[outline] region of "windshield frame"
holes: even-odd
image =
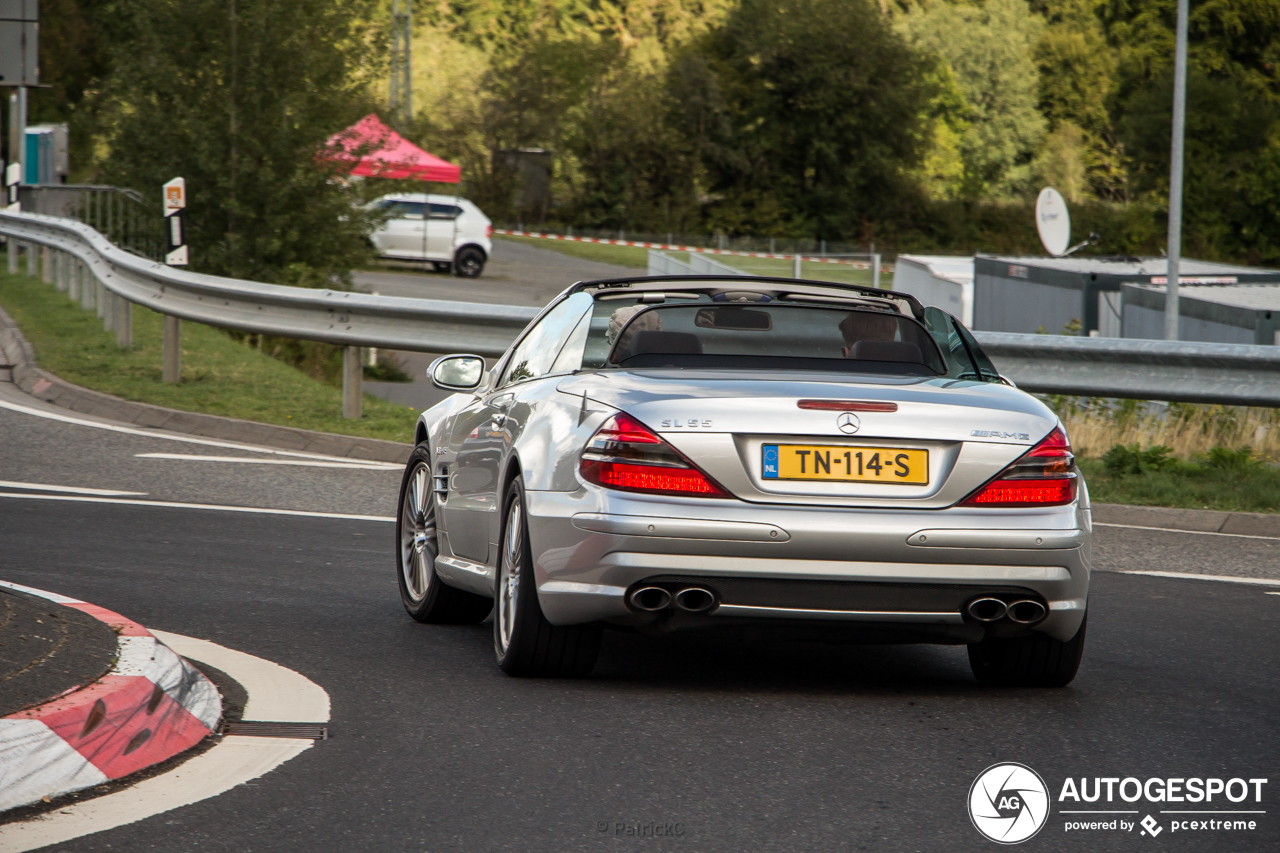
[[[715,365],[716,369],[756,370],[763,366],[751,363],[767,359],[772,370],[817,370],[825,372],[901,373],[938,378],[948,376],[947,362],[937,342],[924,324],[908,314],[859,306],[854,303],[846,305],[784,300],[765,302],[734,302],[712,303],[721,307],[808,309],[848,314],[854,312],[885,315],[917,327],[919,339],[933,348],[932,361],[929,354],[921,353],[925,360],[919,363],[861,360],[846,357],[842,359],[800,356],[732,354],[696,356],[700,358],[740,360],[742,365]],[[694,307],[687,303],[662,302],[645,305],[629,316],[610,345],[603,369],[642,369],[643,366],[628,366],[615,360],[621,343],[628,339],[627,332],[639,318],[656,311],[669,311]],[[707,303],[697,302],[699,308],[712,307]],[[845,365],[859,365],[858,369],[850,370]],[[831,362],[831,366],[825,369],[821,363]],[[936,370],[935,364],[942,365],[943,371]],[[788,367],[786,361],[791,361],[793,366]]]

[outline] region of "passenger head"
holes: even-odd
[[[899,326],[897,318],[891,314],[873,311],[855,311],[850,313],[838,324],[846,345],[842,349],[845,357],[849,358],[855,344],[861,341],[892,341],[896,339]]]
[[[626,357],[630,344],[636,333],[643,331],[662,331],[662,321],[657,311],[650,311],[637,318],[628,325],[634,316],[648,306],[644,305],[633,305],[619,308],[611,315],[607,340],[618,340],[620,332],[622,336],[616,348],[619,357]],[[625,332],[621,331],[625,325]]]

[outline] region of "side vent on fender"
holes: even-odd
[[[447,465],[441,465],[437,474],[433,475],[433,489],[439,504],[443,505],[447,501],[449,490],[449,475]]]

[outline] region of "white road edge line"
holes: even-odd
[[[212,749],[185,762],[167,773],[142,781],[126,789],[86,801],[25,821],[0,826],[0,849],[8,853],[21,853],[126,825],[218,795],[269,772],[313,746],[310,739],[226,736]],[[181,655],[221,670],[244,686],[249,695],[244,718],[267,721],[328,723],[330,710],[328,693],[305,676],[267,660],[206,641],[160,631],[151,632]],[[263,717],[263,713],[280,716]]]
[[[1120,572],[1125,574],[1149,576],[1168,578],[1177,578],[1226,582],[1256,585],[1275,586],[1280,586],[1280,579],[1267,579],[1236,576],[1225,576],[1204,574],[1147,570],[1128,570]]]
[[[1170,528],[1109,523],[1093,521],[1093,526],[1134,529],[1165,532],[1228,537],[1276,541],[1280,541],[1280,537],[1215,532],[1209,531],[1196,531]]]
[[[48,411],[0,399],[0,408],[56,421],[121,433],[206,446],[242,450],[298,458],[334,461],[353,461],[347,458],[295,451],[290,451],[250,444],[201,438],[155,430],[144,429],[85,419]]]
[[[21,489],[104,496],[144,496],[149,493],[141,492],[100,489],[82,487],[74,487],[45,484],[9,481],[0,481],[0,488]]]
[[[352,520],[386,522],[394,522],[396,518],[365,515],[320,512],[293,510],[161,501],[103,498],[83,496],[24,494],[0,492],[0,498],[12,498],[34,500],[47,500],[174,508],[213,510],[218,511]]]
[[[157,453],[136,453],[135,458],[209,462],[242,463],[272,465],[301,466],[377,470],[400,470],[401,466],[391,463],[372,461],[366,462],[354,460],[342,462],[306,459],[270,459],[251,457],[216,456],[185,454]]]

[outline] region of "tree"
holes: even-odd
[[[906,188],[908,171],[923,155],[921,115],[930,90],[922,74],[926,66],[892,29],[870,0],[744,0],[720,28],[712,32],[698,48],[716,79],[715,91],[700,94],[700,127],[728,126],[723,142],[705,134],[699,144],[716,143],[720,156],[707,164],[710,194],[722,197],[711,210],[711,222],[749,233],[776,233],[779,227],[804,236],[861,236],[867,225],[899,205]],[[708,114],[709,104],[724,103],[721,114]]]
[[[1032,60],[1032,50],[1045,26],[1042,18],[1031,13],[1025,0],[988,0],[980,6],[935,0],[898,17],[898,26],[913,47],[946,63],[966,104],[965,126],[958,145],[964,176],[960,194],[969,198],[1009,195],[1027,188],[1031,161],[1048,126],[1037,106],[1038,72]]]
[[[382,53],[369,27],[371,0],[133,0],[116,5],[123,37],[114,44],[108,88],[107,154],[103,166],[105,180],[142,191],[159,206],[159,186],[176,175],[186,178],[189,193],[188,230],[194,269],[248,279],[315,286],[341,283],[366,255],[369,216],[356,206],[357,193],[341,179],[342,166],[322,156],[325,140],[369,110],[368,85]]]

